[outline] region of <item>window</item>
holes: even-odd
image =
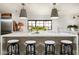
[[[46,27],[47,30],[52,30],[52,20],[28,20],[28,29],[31,30],[31,27],[42,26],[42,27]]]

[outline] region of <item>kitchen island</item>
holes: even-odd
[[[52,37],[60,38],[58,37],[64,38],[68,37],[73,38],[75,39],[73,40],[76,45],[76,55],[78,55],[78,37],[77,33],[72,33],[64,32],[54,33],[56,32],[51,32],[43,31],[45,32],[41,32],[37,34],[33,32],[15,32],[8,34],[2,35],[1,38],[1,54],[3,54],[3,44],[6,38],[19,38],[23,37],[21,38],[25,37],[23,38],[27,37],[25,38],[29,37],[33,37],[31,38],[38,37],[36,38],[45,37],[50,37],[54,38]],[[38,40],[37,38],[36,40]],[[40,39],[39,38],[39,40],[40,40]]]

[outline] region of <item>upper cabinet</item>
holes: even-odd
[[[12,14],[10,13],[1,13],[1,19],[11,19],[12,18]]]

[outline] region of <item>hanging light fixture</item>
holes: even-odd
[[[58,12],[57,8],[55,8],[56,3],[53,3],[54,8],[52,10],[51,15],[51,19],[58,19],[59,17],[58,16]]]
[[[20,12],[20,18],[23,19],[27,19],[27,16],[26,9],[24,9],[25,4],[23,3],[21,4],[23,7]]]

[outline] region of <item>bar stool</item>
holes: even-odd
[[[7,51],[8,55],[14,55],[12,54],[16,55],[20,54],[19,49],[19,40],[13,39],[8,41]]]
[[[26,47],[26,55],[35,55],[36,53],[35,49],[36,47],[35,48],[36,41],[32,40],[28,40],[30,41],[25,41]]]
[[[51,40],[47,40],[46,42],[45,40],[45,55],[50,54],[55,54],[55,41]]]
[[[68,40],[61,40],[60,50],[60,54],[64,54],[73,55],[73,50],[72,41]]]

